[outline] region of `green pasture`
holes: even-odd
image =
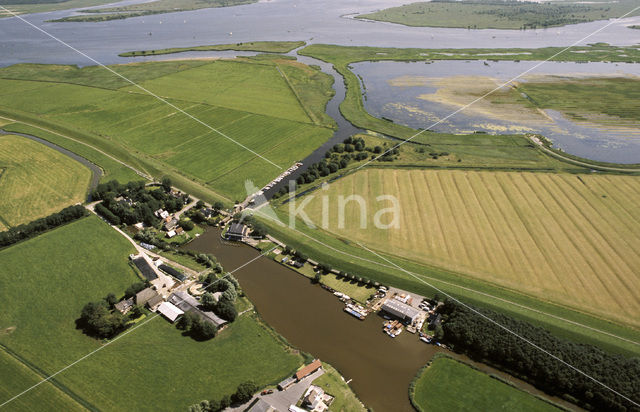
[[[302,364],[302,358],[288,349],[274,332],[262,325],[254,315],[246,314],[220,332],[215,339],[205,342],[198,342],[184,335],[162,317],[149,317],[136,329],[53,379],[83,403],[102,410],[150,410],[161,404],[172,410],[184,410],[190,405],[203,399],[218,398],[234,392],[238,384],[251,379],[261,386],[276,383]],[[84,335],[75,323],[85,302],[98,300],[111,292],[120,297],[128,285],[138,280],[127,262],[133,248],[125,239],[94,215],[49,232],[30,240],[0,251],[0,260],[8,275],[0,279],[0,298],[7,304],[0,315],[0,343],[45,374],[53,373],[100,347],[102,342]],[[11,389],[2,392],[1,402],[29,387],[25,377],[23,387],[13,382],[13,376],[0,373],[1,387]],[[32,391],[35,397],[39,390],[50,390],[44,385]]]
[[[429,367],[422,370],[420,374],[413,383],[412,401],[420,412],[436,412],[454,410],[477,411],[497,410],[540,411],[558,411],[556,407],[518,388],[511,386],[469,366],[448,357],[436,357]]]
[[[247,178],[260,187],[297,161],[303,158],[332,135],[332,129],[316,126],[299,103],[299,99],[314,112],[330,97],[324,88],[330,87],[328,81],[297,96],[279,71],[278,66],[294,74],[296,86],[304,83],[302,77],[314,78],[326,76],[313,69],[283,60],[278,63],[246,60],[242,62],[222,61],[186,68],[179,64],[158,67],[146,64],[118,66],[173,104],[216,130],[211,129],[135,88],[117,88],[125,85],[104,79],[107,89],[68,83],[76,69],[60,66],[24,65],[24,72],[14,66],[0,71],[0,111],[6,117],[50,130],[66,129],[65,134],[126,162],[142,172],[158,178],[169,174],[179,187],[205,199],[222,198],[228,201],[246,198],[244,183]],[[78,74],[78,82],[102,81],[104,75],[91,68],[90,73]],[[151,80],[144,82],[143,74],[147,69]],[[208,188],[218,193],[212,196],[205,193]],[[16,80],[31,77],[41,81]],[[282,170],[260,157],[261,156],[278,165]],[[55,142],[66,148],[61,138]],[[167,75],[164,70],[175,70]],[[59,74],[60,82],[53,81]]]
[[[75,203],[80,203],[85,200],[91,175],[91,171],[79,162],[42,144],[21,136],[13,135],[0,135],[0,200],[0,224],[15,226],[49,215]]]

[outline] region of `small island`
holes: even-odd
[[[562,26],[620,17],[633,10],[636,4],[633,0],[624,0],[614,3],[539,3],[508,0],[503,2],[497,2],[489,0],[465,1],[436,0],[428,2],[418,2],[382,10],[373,13],[360,15],[355,18],[396,23],[409,26],[428,27],[437,27],[479,29],[532,29]],[[636,16],[640,14],[640,10],[636,10],[625,17]]]

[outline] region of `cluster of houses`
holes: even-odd
[[[181,235],[185,233],[183,228],[178,226],[179,221],[176,217],[171,215],[168,211],[161,209],[158,210],[153,213],[157,217],[162,220],[163,224],[163,229],[166,233],[166,237],[171,238]]]
[[[183,314],[189,312],[195,314],[203,320],[211,323],[218,327],[222,326],[227,322],[216,315],[212,312],[202,310],[199,306],[199,302],[195,298],[184,291],[175,291],[166,299],[152,287],[148,287],[139,292],[133,297],[119,302],[115,304],[115,309],[124,314],[128,313],[134,305],[145,306],[151,310],[160,314],[168,320],[173,323]]]

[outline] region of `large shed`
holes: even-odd
[[[157,307],[157,312],[161,314],[166,318],[173,323],[181,315],[185,313],[177,307],[169,302],[164,302]]]
[[[385,312],[393,316],[398,318],[403,321],[414,322],[420,314],[419,310],[411,306],[394,299],[388,299],[383,305],[381,309]]]

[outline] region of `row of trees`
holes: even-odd
[[[311,165],[305,172],[298,176],[293,186],[294,190],[296,186],[313,182],[319,178],[327,176],[340,170],[346,168],[351,161],[361,161],[367,159],[371,154],[371,159],[376,159],[379,155],[378,161],[393,161],[399,151],[396,147],[386,152],[384,146],[366,147],[364,139],[357,137],[349,137],[343,141],[345,142],[334,145],[330,150],[325,153],[325,159]],[[293,188],[291,187],[283,187],[279,192],[274,195],[274,199],[284,195]]]
[[[204,400],[197,404],[190,406],[189,411],[192,412],[216,412],[221,411],[232,405],[241,405],[249,401],[258,390],[258,386],[252,381],[247,381],[240,384],[237,388],[235,393],[230,396],[226,395],[219,400]]]
[[[74,205],[52,214],[46,217],[38,219],[29,223],[13,227],[6,231],[0,233],[0,248],[9,246],[23,240],[28,239],[48,230],[52,229],[85,216],[89,213],[82,205]]]
[[[203,341],[211,339],[217,334],[217,327],[213,324],[204,320],[196,314],[191,312],[187,312],[183,315],[182,315],[176,324],[177,328],[184,331],[195,340]]]
[[[503,329],[454,301],[446,300],[440,311],[443,317],[444,341],[451,345],[454,350],[465,353],[476,360],[488,362],[531,383],[549,394],[561,397],[591,410],[623,411],[640,410],[631,403],[599,384]],[[592,345],[580,344],[557,338],[546,330],[490,310],[477,309],[482,313],[513,332],[556,356],[607,386],[640,403],[640,359],[609,354]]]

